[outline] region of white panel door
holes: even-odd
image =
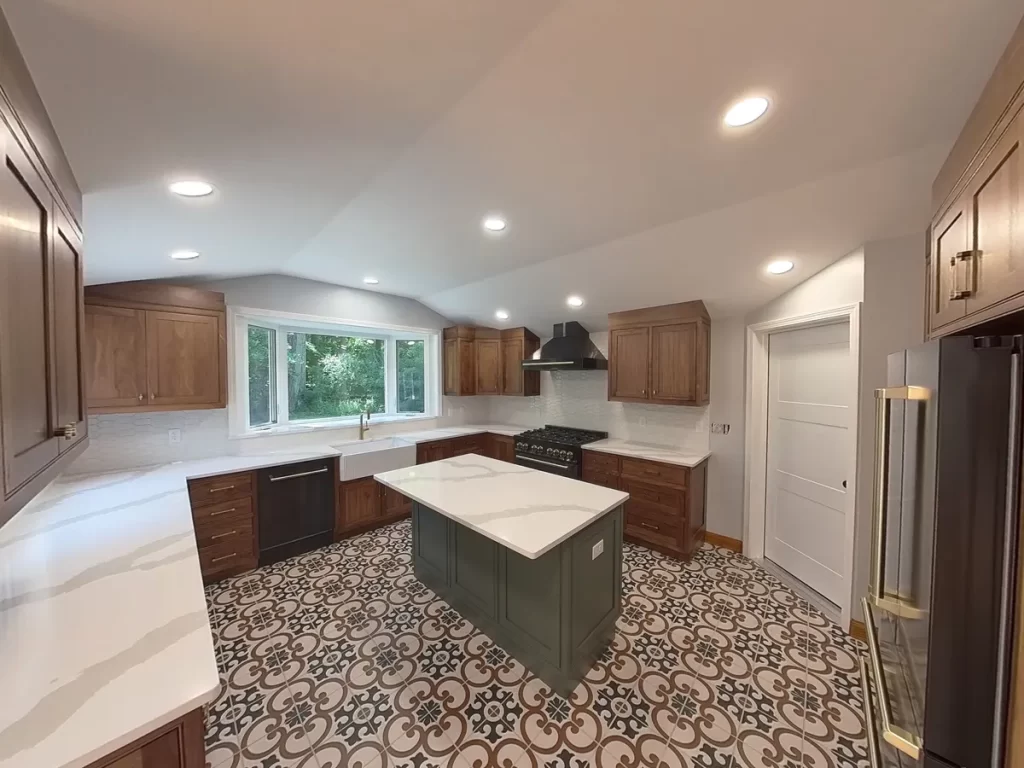
[[[856,366],[851,359],[848,321],[834,324],[772,334],[769,338],[769,382],[765,556],[838,606],[842,604],[846,516],[846,483],[855,481],[849,476],[850,440],[854,439],[849,407],[856,392]]]

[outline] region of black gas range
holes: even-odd
[[[582,445],[608,438],[608,432],[605,432],[548,425],[543,428],[531,430],[517,435],[515,439],[515,463],[548,472],[577,479],[582,478]]]

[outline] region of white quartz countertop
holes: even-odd
[[[477,434],[488,433],[500,434],[506,436],[513,436],[534,428],[527,426],[499,425],[465,425],[454,427],[440,428],[416,432],[398,433],[390,436],[412,443],[428,442],[448,439]]]
[[[588,443],[583,446],[584,450],[588,450],[673,464],[692,468],[698,465],[711,455],[710,451],[694,451],[672,446],[623,440],[610,438],[604,440]]]
[[[219,682],[185,480],[192,478],[290,463],[337,455],[329,446],[304,450],[183,462],[130,472],[68,477],[52,484],[0,530],[0,768],[81,768],[217,697]]]
[[[439,513],[530,559],[536,559],[605,514],[623,504],[630,496],[626,493],[473,454],[377,474],[374,479]]]

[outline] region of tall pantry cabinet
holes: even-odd
[[[0,15],[0,218],[0,526],[6,522],[84,450],[87,440],[86,400],[82,369],[83,329],[83,295],[81,195],[5,19]]]

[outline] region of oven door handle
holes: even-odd
[[[515,459],[538,463],[564,470],[569,469],[572,465],[571,463],[567,464],[561,464],[518,454]]]
[[[892,400],[929,400],[931,393],[927,388],[916,386],[897,387],[876,389],[875,463],[874,472],[872,509],[873,539],[869,577],[869,595],[872,603],[893,615],[909,619],[921,619],[927,615],[927,610],[919,607],[905,597],[885,594],[885,562],[887,546],[888,508],[889,433]]]
[[[877,635],[875,619],[869,598],[862,598],[862,607],[864,612],[866,636],[868,648],[868,660],[878,700],[883,736],[884,740],[914,760],[919,760],[924,747],[920,737],[894,725]]]

